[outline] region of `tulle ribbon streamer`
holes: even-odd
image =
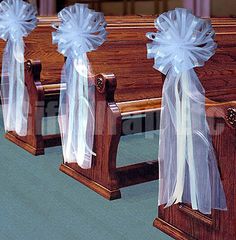
[[[199,66],[203,66],[205,62],[215,53],[216,45],[214,41],[214,32],[209,21],[198,18],[191,14],[191,12],[185,9],[175,9],[175,10],[164,13],[157,18],[154,25],[158,29],[158,33],[147,33],[147,37],[153,41],[147,45],[148,58],[154,58],[154,68],[166,75],[166,77],[163,88],[160,133],[159,154],[160,168],[159,205],[166,204],[167,207],[175,203],[190,203],[193,209],[198,210],[205,214],[210,214],[212,208],[226,210],[226,200],[219,173],[205,112],[205,92],[193,68]]]
[[[27,133],[27,123],[29,108],[28,93],[25,86],[24,75],[24,44],[23,37],[26,37],[37,25],[36,11],[33,6],[21,0],[5,0],[0,3],[0,38],[7,41],[5,49],[4,49],[2,65],[1,86],[1,96],[5,131],[14,131],[19,135],[24,137]]]
[[[62,146],[63,150],[64,162],[77,162],[80,167],[86,169],[91,167],[93,153],[93,147],[95,123],[95,118],[94,114],[95,106],[95,100],[93,84],[89,83],[88,78],[91,74],[87,53],[97,49],[106,39],[107,34],[105,29],[106,23],[103,14],[89,9],[86,4],[76,4],[65,8],[57,15],[61,21],[60,27],[54,26],[57,30],[57,31],[53,33],[53,43],[58,43],[58,51],[63,54],[67,58],[63,68],[61,82],[65,84],[67,89],[61,89],[60,95],[59,118],[59,123],[62,140]]]

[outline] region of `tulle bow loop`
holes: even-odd
[[[106,39],[107,33],[105,29],[106,25],[105,19],[103,14],[94,11],[89,9],[85,4],[76,4],[62,10],[58,15],[59,19],[61,19],[61,23],[59,27],[53,26],[58,30],[53,33],[53,43],[58,44],[58,51],[65,56],[75,58],[85,53],[87,53],[97,49],[101,45],[103,44]]]
[[[37,20],[36,16],[37,12],[35,8],[31,5],[21,0],[5,0],[0,3],[0,38],[1,38],[6,41],[9,40],[16,41],[20,38],[26,37],[36,26],[37,24]]]
[[[166,74],[171,70],[178,74],[198,66],[203,66],[206,61],[215,53],[216,45],[213,38],[214,36],[214,31],[209,21],[206,21],[198,18],[193,15],[187,9],[175,9],[177,10],[164,13],[155,21],[155,25],[158,30],[158,33],[147,33],[147,37],[154,41],[147,45],[148,58],[154,58],[154,68],[160,71],[164,74]]]
[[[25,37],[37,26],[36,10],[32,5],[22,0],[4,0],[0,2],[0,38],[7,42],[4,51],[2,65],[2,69],[1,92],[3,113],[5,130],[8,131],[14,131],[19,135],[24,137],[27,133],[27,127],[29,106],[27,88],[26,90],[24,79],[24,44],[23,37]]]

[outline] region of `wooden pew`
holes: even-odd
[[[158,73],[153,70],[144,77],[152,84],[146,84],[141,73],[140,62],[144,62],[144,66],[148,68],[152,67],[152,61],[146,59],[146,44],[147,40],[145,36],[146,31],[155,31],[153,26],[154,16],[128,16],[126,17],[107,17],[109,35],[108,42],[97,51],[89,55],[93,67],[94,73],[111,72],[115,74],[118,80],[115,98],[116,102],[137,100],[146,98],[161,97],[161,91],[160,74],[158,79]],[[33,79],[34,73],[28,70],[37,68],[26,66],[26,84],[30,93],[32,90],[35,94],[30,94],[30,104],[32,107],[31,115],[33,124],[29,125],[30,133],[24,138],[18,136],[12,132],[6,134],[7,138],[35,155],[43,154],[45,147],[55,146],[60,144],[60,134],[42,136],[42,117],[57,115],[60,77],[61,71],[64,61],[63,57],[56,50],[57,47],[51,43],[51,32],[55,30],[50,26],[54,22],[58,22],[57,17],[40,17],[38,27],[25,39],[26,45],[26,51],[25,55],[26,59],[40,59],[42,66],[36,65],[40,68],[35,70],[38,73],[42,69],[39,79]],[[220,19],[212,19],[213,25],[218,34],[216,39],[220,39],[220,33],[228,42],[232,33],[236,31],[236,19],[231,19],[224,18]],[[0,41],[0,59],[4,44]],[[130,71],[133,77],[126,75],[124,70],[128,75],[127,68],[131,67]],[[127,57],[125,51],[129,51],[133,55]],[[123,61],[122,71],[119,70],[121,61]],[[137,47],[132,48],[132,44],[137,44]],[[118,51],[121,54],[115,59]],[[32,65],[28,61],[26,65]],[[127,48],[124,47],[127,42]],[[109,62],[108,65],[103,63]]]
[[[62,163],[60,170],[81,182],[103,196],[109,199],[115,199],[120,197],[120,188],[130,185],[150,180],[153,168],[149,163],[145,162],[141,164],[128,166],[120,168],[116,168],[116,159],[117,149],[122,130],[122,117],[143,113],[148,114],[156,113],[160,111],[162,83],[161,75],[156,71],[152,69],[153,62],[146,59],[145,33],[149,27],[137,29],[130,28],[125,32],[126,28],[109,28],[110,38],[108,42],[96,52],[89,55],[92,66],[95,73],[102,72],[110,72],[113,70],[114,75],[99,75],[95,77],[96,95],[96,100],[98,103],[96,107],[96,129],[103,129],[102,135],[95,135],[95,141],[94,148],[98,155],[93,160],[92,168],[88,170],[83,170],[76,164],[72,164]],[[236,32],[221,32],[217,34],[218,49],[216,55],[207,63],[205,67],[197,69],[200,78],[206,90],[206,96],[212,100],[219,101],[225,101],[235,95],[236,89],[236,84],[235,77],[236,73],[235,50]],[[115,31],[117,35],[113,40],[114,33]],[[117,42],[117,36],[121,37]],[[122,59],[118,65],[118,59]],[[103,64],[107,62],[110,64]]]
[[[154,221],[153,225],[177,240],[184,240],[207,239],[211,240],[236,239],[236,226],[235,222],[236,216],[235,200],[236,196],[236,179],[235,175],[236,157],[236,67],[236,32],[232,31],[231,33],[223,32],[217,34],[216,37],[218,44],[218,49],[216,55],[208,62],[204,68],[197,69],[198,75],[206,90],[206,95],[208,99],[206,103],[206,111],[218,163],[220,173],[223,185],[225,191],[228,210],[226,211],[213,210],[212,215],[205,215],[197,211],[192,210],[189,205],[183,204],[178,204],[165,209],[163,205],[158,208],[158,215]]]
[[[93,159],[92,169],[86,170],[79,168],[77,164],[61,164],[60,170],[81,182],[108,199],[115,199],[121,197],[120,188],[134,184],[157,179],[158,166],[156,161],[151,161],[118,168],[116,166],[116,158],[118,145],[121,135],[127,133],[123,128],[125,122],[129,120],[123,118],[132,115],[142,114],[139,120],[143,121],[143,115],[157,116],[160,110],[162,83],[162,76],[152,68],[153,60],[146,59],[146,46],[147,40],[145,36],[146,32],[155,30],[153,26],[153,18],[129,17],[125,20],[120,18],[108,18],[108,41],[96,51],[89,54],[89,58],[95,77],[89,80],[96,88],[96,131],[94,147],[97,157]],[[60,73],[64,59],[56,51],[56,47],[51,45],[51,28],[44,18],[36,31],[26,40],[27,52],[26,57],[41,58],[43,67],[39,61],[27,61],[25,66],[26,78],[26,85],[30,93],[31,116],[29,122],[29,133],[25,138],[21,138],[13,133],[7,133],[6,137],[27,150],[35,154],[41,154],[46,146],[54,145],[59,143],[59,136],[51,136],[43,137],[41,131],[42,118],[48,111],[48,104],[52,101],[58,102],[60,83]],[[235,32],[231,30],[236,28],[235,20],[215,20],[216,37],[219,47],[215,56],[208,62],[204,68],[200,68],[198,72],[205,88],[208,97],[217,101],[220,95],[229,96],[228,89],[235,90],[236,86],[232,78],[235,74],[234,48],[236,37]],[[130,132],[135,132],[154,129],[158,127],[158,116],[153,122],[157,122],[151,126],[145,126]],[[219,93],[219,86],[222,91]]]
[[[6,133],[6,138],[10,140],[35,155],[44,154],[44,148],[46,147],[55,146],[60,144],[60,135],[57,134],[42,136],[42,118],[45,116],[50,116],[57,115],[59,91],[60,75],[64,60],[63,56],[57,52],[57,46],[52,44],[51,34],[54,30],[50,25],[59,21],[56,17],[40,17],[38,26],[25,40],[26,49],[25,54],[25,59],[40,59],[42,66],[38,65],[39,69],[35,70],[36,72],[41,71],[40,76],[40,80],[32,78],[35,74],[29,71],[29,69],[34,69],[37,67],[26,67],[26,84],[30,93],[32,90],[35,94],[30,94],[30,104],[32,106],[31,117],[34,119],[30,122],[35,124],[29,126],[30,131],[26,137],[20,137],[12,132]],[[133,16],[124,18],[118,17],[107,17],[107,21],[109,22],[109,26],[116,29],[120,27],[131,28],[138,28],[147,27],[144,22],[153,22],[154,17],[131,17]],[[5,44],[2,40],[0,43],[0,59]],[[29,61],[26,65],[30,65]],[[145,34],[144,30],[142,34]],[[35,103],[36,99],[38,103]],[[1,66],[1,59],[0,64]]]
[[[18,137],[14,132],[9,132],[5,135],[8,139],[35,155],[39,155],[44,153],[44,148],[46,147],[55,146],[60,144],[60,135],[58,134],[42,136],[42,118],[45,116],[57,115],[59,93],[60,85],[60,75],[64,60],[63,56],[56,52],[57,47],[52,44],[51,34],[54,29],[50,26],[54,22],[58,22],[58,19],[54,17],[46,17],[48,18],[40,17],[38,26],[25,40],[26,49],[25,58],[28,59],[40,59],[41,65],[36,61],[36,64],[31,66],[31,62],[27,61],[25,70],[26,80],[26,84],[29,92],[34,92],[34,94],[30,94],[30,101],[31,109],[29,117],[33,118],[29,123],[29,134],[25,137]],[[128,29],[133,29],[132,32],[135,32],[136,30],[143,29],[141,34],[143,34],[142,38],[145,39],[144,46],[146,42],[145,33],[149,28],[153,29],[151,22],[153,22],[154,17],[144,17],[139,16],[135,17],[126,17],[126,19],[119,17],[106,17],[109,25],[108,29],[113,29],[111,35],[110,39],[117,42],[121,39],[118,35],[121,31],[121,29],[125,28],[124,34],[130,30]],[[3,42],[1,42],[1,51],[4,47]],[[40,71],[40,79],[33,76],[37,76]],[[132,36],[134,37],[139,34],[136,33]],[[98,70],[97,73],[103,72]],[[121,46],[124,45],[121,41]],[[104,61],[107,60],[103,57]]]
[[[44,93],[44,89],[46,89],[47,83],[60,83],[60,78],[61,70],[64,63],[64,57],[57,52],[57,47],[52,44],[51,32],[55,30],[51,26],[52,22],[59,21],[55,18],[50,18],[50,22],[40,18],[39,19],[38,27],[25,39],[25,59],[40,59],[41,63],[37,63],[38,68],[35,67],[31,69],[29,62],[26,62],[25,69],[25,79],[29,94],[30,100],[30,110],[27,136],[23,137],[18,136],[13,132],[9,132],[5,134],[6,138],[33,154],[36,155],[44,154],[44,148],[61,144],[60,141],[60,134],[55,134],[46,136],[42,136],[42,117],[52,115],[47,109],[48,109],[47,105],[50,104],[51,97],[48,98],[44,106],[44,96],[41,96],[40,91]],[[5,46],[5,42],[1,41],[0,44],[0,66],[1,68],[2,52]],[[41,111],[46,113],[42,116]],[[57,93],[57,100],[58,98],[59,90]],[[39,87],[39,85],[45,85],[44,86]],[[54,86],[52,84],[49,89]],[[42,62],[43,66],[40,66]],[[32,73],[31,70],[35,70]],[[53,95],[54,90],[52,92]]]

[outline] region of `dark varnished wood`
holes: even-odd
[[[96,99],[99,103],[99,110],[103,105],[101,103],[102,99],[106,100],[105,111],[96,110],[96,124],[102,123],[106,125],[100,128],[104,130],[102,136],[95,136],[95,151],[98,151],[97,157],[93,159],[94,166],[89,170],[83,170],[76,164],[70,164],[62,163],[61,170],[70,175],[67,170],[63,169],[66,166],[74,170],[73,176],[75,179],[75,172],[77,172],[76,179],[80,181],[80,175],[85,176],[111,191],[121,187],[150,180],[150,173],[158,177],[157,166],[155,171],[153,167],[156,163],[147,170],[144,170],[145,163],[140,164],[140,169],[135,169],[134,172],[130,172],[134,166],[127,166],[116,170],[116,159],[117,149],[121,133],[121,117],[125,115],[141,113],[151,111],[160,111],[160,105],[161,90],[163,82],[161,75],[152,69],[152,61],[146,59],[146,39],[145,35],[147,29],[152,30],[149,26],[144,26],[137,28],[124,26],[126,27],[114,27],[109,29],[110,34],[107,42],[95,52],[88,55],[94,72],[111,72],[115,73],[117,83],[106,80],[101,76],[94,80],[97,88],[97,94]],[[228,60],[229,64],[222,67],[217,60],[214,60],[202,71],[206,74],[200,75],[203,79],[203,83],[207,91],[207,97],[221,101],[235,95],[234,88],[236,87],[235,78],[235,63],[234,56]],[[216,54],[224,53],[226,49],[233,48],[236,35],[231,33],[223,33],[218,37],[219,47],[222,51]],[[214,75],[216,75],[217,80],[222,82],[214,84]],[[115,128],[117,132],[113,135],[111,131],[106,130]],[[221,84],[222,95],[219,91],[219,84]],[[207,222],[208,219],[202,218],[202,222]],[[186,234],[186,239],[190,239],[188,234]],[[224,81],[220,80],[224,75]],[[224,58],[224,55],[218,58]],[[116,92],[113,91],[116,86]],[[104,196],[101,190],[100,194]],[[138,171],[140,174],[137,178]],[[99,189],[95,190],[99,193]],[[218,94],[214,93],[218,91]]]
[[[7,132],[5,136],[6,138],[15,143],[26,150],[35,155],[43,154],[44,152],[43,140],[40,134],[42,125],[42,121],[38,121],[38,119],[42,119],[43,114],[42,112],[42,108],[38,109],[38,105],[44,102],[43,96],[39,93],[43,91],[41,86],[40,79],[41,64],[39,61],[35,61],[32,65],[28,60],[25,64],[25,80],[26,86],[30,94],[29,93],[30,102],[29,109],[28,122],[27,135],[23,137],[18,136],[15,132]]]
[[[146,97],[142,91],[142,87],[133,81],[140,82],[140,72],[142,68],[149,68],[146,74],[146,79],[149,79],[156,72],[157,78],[150,81],[145,80],[147,91],[146,95],[149,97],[157,97],[161,94],[158,89],[160,88],[158,73],[153,69],[149,67],[153,65],[153,60],[146,60],[146,46],[147,40],[145,36],[146,32],[151,31],[156,31],[153,23],[156,16],[128,16],[124,17],[106,17],[108,24],[107,30],[109,31],[108,40],[103,46],[93,53],[89,54],[92,63],[94,74],[105,72],[111,72],[115,74],[118,82],[117,91],[115,95],[116,101],[123,101],[141,99]],[[52,83],[59,83],[61,70],[64,62],[63,56],[57,52],[57,46],[52,44],[52,39],[51,35],[54,30],[50,25],[54,22],[58,23],[57,17],[40,17],[38,26],[25,40],[26,49],[25,56],[26,59],[40,59],[42,65],[41,80],[43,84]],[[220,46],[224,47],[224,36],[218,37],[219,33],[226,33],[226,38],[229,39],[228,34],[232,32],[231,40],[227,40],[227,43],[232,45],[235,40],[236,26],[236,19],[212,19],[213,26],[217,34],[217,39],[219,38],[222,43]],[[5,43],[0,40],[0,60]],[[217,62],[219,58],[224,61],[227,56],[227,51],[224,57],[221,56],[215,60]],[[123,64],[113,64],[113,62],[121,62],[122,59]],[[129,88],[126,94],[123,89],[124,87]],[[110,62],[110,64],[104,64],[104,62]],[[141,68],[135,68],[139,64]],[[207,71],[201,71],[203,75]],[[229,57],[227,61],[232,61]],[[120,71],[120,69],[124,69],[124,72]],[[218,71],[214,74],[220,74]],[[157,90],[152,89],[153,87]],[[117,52],[119,52],[117,57]]]
[[[153,60],[147,59],[146,54],[146,45],[148,41],[145,35],[147,31],[156,31],[153,25],[154,17],[133,16],[124,18],[114,17],[107,17],[108,27],[108,40],[98,50],[88,54],[93,73],[97,77],[90,79],[96,87],[96,132],[94,146],[94,151],[98,154],[93,159],[92,169],[86,170],[82,169],[76,164],[62,163],[60,170],[71,176],[107,198],[112,199],[120,197],[119,188],[126,186],[152,180],[158,178],[157,162],[147,165],[147,163],[116,168],[116,159],[118,146],[122,132],[122,116],[159,111],[161,94],[163,82],[163,78],[159,72],[153,69]],[[51,32],[55,31],[49,25],[54,21],[59,21],[55,18],[40,18],[38,27],[26,40],[26,58],[40,59],[42,64],[42,72],[40,66],[31,62],[32,66],[28,72],[26,67],[26,85],[31,96],[32,118],[29,122],[30,137],[20,138],[21,146],[26,149],[29,144],[41,150],[46,146],[60,143],[57,135],[47,137],[48,144],[45,143],[46,138],[41,136],[42,118],[47,111],[47,107],[50,101],[58,101],[60,87],[65,87],[60,85],[60,74],[64,61],[63,57],[56,52],[56,46],[51,45]],[[235,76],[235,58],[234,43],[236,35],[231,29],[236,29],[236,23],[234,19],[215,19],[213,22],[219,47],[215,57],[203,68],[198,72],[209,97],[214,100],[223,101],[235,95],[234,89],[236,89]],[[37,76],[41,70],[41,77]],[[222,62],[228,62],[224,66]],[[18,142],[19,137],[15,136]],[[55,140],[50,140],[53,136]]]
[[[165,232],[174,238],[179,240],[186,239],[190,239],[203,240],[207,239],[212,240],[217,240],[228,239],[232,240],[236,239],[236,207],[235,195],[236,189],[235,179],[236,151],[236,126],[232,122],[234,111],[236,108],[236,101],[218,103],[210,101],[206,105],[206,110],[210,126],[213,143],[215,149],[222,181],[226,196],[228,210],[226,211],[213,210],[212,215],[205,215],[197,211],[192,210],[190,207],[184,204],[175,205],[171,207],[167,208],[160,206],[158,212],[158,216],[154,221],[154,226]],[[231,117],[229,119],[229,113]]]
[[[95,132],[96,132],[94,144],[94,150],[96,153],[96,157],[97,158],[93,157],[92,165],[91,169],[85,170],[80,168],[77,163],[65,163],[61,165],[60,169],[67,174],[77,179],[82,183],[81,176],[85,178],[90,180],[90,185],[88,181],[86,185],[95,190],[93,186],[92,182],[96,182],[101,188],[96,188],[96,192],[111,200],[115,198],[110,194],[114,191],[120,191],[118,183],[116,173],[115,175],[116,167],[116,159],[118,144],[120,139],[121,125],[121,116],[119,110],[116,105],[114,101],[114,94],[116,86],[115,76],[112,74],[109,75],[100,75],[96,77],[103,81],[104,86],[104,90],[96,91],[96,101],[100,103],[96,105],[95,122]],[[75,171],[73,175],[70,174],[72,170]],[[116,194],[117,198],[121,196],[120,194]],[[104,189],[107,189],[106,194],[104,194]],[[98,82],[95,77],[95,83]]]
[[[105,73],[115,73],[117,81],[117,90],[115,94],[115,98],[116,102],[130,101],[140,99],[160,97],[162,84],[161,75],[151,67],[154,61],[146,59],[146,47],[147,39],[145,35],[147,31],[156,31],[153,23],[156,16],[127,16],[125,17],[106,17],[108,24],[107,29],[109,33],[107,42],[96,51],[89,54],[89,57],[94,74]],[[218,49],[216,54],[202,69],[197,71],[210,98],[214,91],[218,92],[215,81],[218,82],[217,86],[222,88],[235,87],[234,82],[231,78],[235,75],[235,70],[234,66],[235,60],[236,20],[232,18],[224,18],[220,19],[212,19],[212,23],[216,33],[216,39],[218,43]],[[61,71],[64,61],[63,56],[57,52],[57,46],[52,44],[52,39],[51,35],[54,30],[50,25],[54,22],[58,23],[57,17],[40,17],[38,26],[25,40],[26,49],[25,56],[26,59],[40,59],[42,64],[41,79],[40,79],[43,84],[59,83]],[[4,46],[4,42],[0,40],[0,60]],[[143,72],[145,68],[145,79]],[[145,91],[142,90],[145,84]],[[214,75],[214,80],[211,76]]]
[[[156,218],[153,223],[153,226],[157,228],[171,236],[175,239],[182,240],[197,240],[197,239],[192,237],[185,232],[171,225],[167,222],[163,220],[160,218]]]
[[[47,92],[47,85],[42,85],[40,79],[40,75],[42,67],[40,61],[31,61],[29,60],[25,62],[25,83],[29,93],[29,105],[28,126],[27,135],[23,137],[18,135],[14,132],[7,132],[5,135],[6,138],[24,149],[34,155],[39,155],[44,154],[44,148],[49,147],[56,146],[61,144],[61,139],[59,134],[50,135],[42,136],[42,120],[45,115],[45,104],[47,104],[48,100],[51,96],[48,97],[45,93],[49,92],[49,89]],[[53,98],[54,101],[58,101],[60,88],[58,89],[55,84],[51,92],[57,94]],[[50,116],[50,112],[47,111],[47,116]],[[57,86],[62,87],[58,83]]]
[[[123,187],[148,181],[154,180],[158,178],[158,168],[157,161],[153,162],[154,161],[140,163],[117,168],[116,163],[117,152],[118,146],[122,132],[122,117],[120,109],[114,99],[114,96],[116,88],[116,80],[113,74],[106,75],[102,74],[95,77],[95,84],[97,89],[96,94],[96,102],[100,104],[96,104],[96,120],[94,150],[96,153],[96,157],[93,157],[92,168],[86,170],[82,169],[75,163],[63,163],[59,169],[87,186],[107,199],[112,200],[121,197],[120,188]],[[94,182],[97,183],[95,190],[94,186]],[[87,179],[86,183],[82,180],[85,178]],[[104,193],[104,189],[106,189],[106,193]],[[120,194],[116,194],[118,190]]]
[[[105,198],[109,200],[112,200],[121,198],[121,194],[119,188],[111,190],[99,184],[95,181],[92,179],[90,179],[83,175],[78,173],[73,167],[74,166],[69,166],[65,164],[63,164],[60,166],[60,170],[76,180],[80,182],[91,189],[92,190],[96,192]]]
[[[158,178],[158,162],[156,161],[146,161],[148,162],[144,162],[135,164],[128,166],[120,167],[116,169],[116,172],[119,183],[119,188],[130,186],[132,185],[155,180]]]

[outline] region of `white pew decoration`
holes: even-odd
[[[79,166],[86,169],[91,167],[92,155],[96,155],[93,151],[93,146],[95,123],[94,108],[95,110],[94,99],[94,87],[89,83],[88,78],[91,75],[87,53],[97,49],[101,45],[105,42],[107,33],[105,29],[106,23],[103,14],[89,9],[87,4],[77,4],[65,8],[57,15],[61,21],[60,27],[53,26],[58,30],[53,33],[53,43],[58,43],[58,51],[63,54],[67,58],[63,68],[61,82],[66,84],[66,90],[61,89],[60,97],[59,116],[59,122],[62,139],[64,162],[77,162]]]
[[[147,37],[153,41],[147,45],[148,58],[154,58],[154,68],[166,75],[166,77],[163,88],[161,118],[159,152],[160,180],[159,191],[159,205],[166,204],[166,207],[178,203],[191,203],[193,209],[198,210],[205,214],[210,214],[212,208],[217,209],[226,210],[226,200],[219,173],[205,112],[205,92],[193,68],[201,66],[215,53],[216,45],[213,39],[214,33],[210,21],[201,19],[194,16],[189,10],[179,8],[162,14],[155,20],[155,27],[158,29],[158,33],[147,33]]]
[[[0,38],[7,42],[4,50],[2,64],[1,87],[1,96],[3,113],[4,125],[6,131],[14,131],[19,135],[24,137],[27,133],[27,122],[29,110],[28,93],[25,86],[24,77],[24,42],[23,37],[25,37],[37,26],[36,9],[31,5],[21,0],[5,0],[0,3]]]

